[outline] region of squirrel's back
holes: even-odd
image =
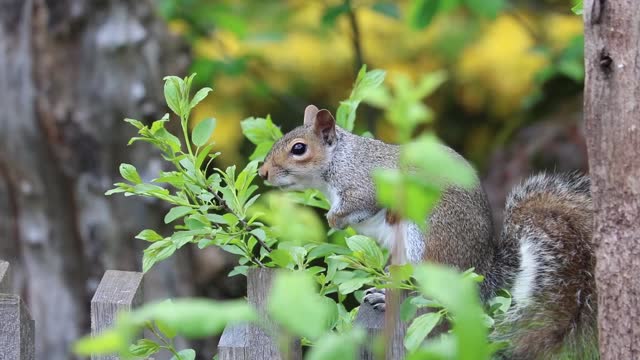
[[[597,342],[597,316],[594,272],[595,258],[592,241],[593,223],[593,210],[588,177],[572,174],[541,174],[529,178],[513,190],[507,199],[504,224],[498,243],[493,270],[488,280],[505,285],[511,290],[514,304],[505,316],[498,321],[494,338],[507,339],[512,343],[503,355],[508,358],[519,359],[547,359],[560,358],[563,352],[577,359],[598,359]]]

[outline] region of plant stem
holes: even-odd
[[[216,191],[212,189],[211,192],[214,196],[219,206],[220,206],[224,209],[223,210],[229,213],[233,213],[232,209],[230,209],[222,198],[218,195]],[[239,222],[241,223],[244,229],[248,232],[251,230],[251,226],[243,219],[239,217],[238,218]],[[255,237],[259,244],[266,250],[270,252],[273,250],[269,247],[269,246],[256,236],[257,237]]]

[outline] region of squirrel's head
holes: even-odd
[[[274,144],[258,172],[260,176],[274,186],[289,190],[302,190],[310,188],[321,188],[323,184],[322,175],[328,168],[337,138],[335,119],[329,111],[325,109],[319,110],[315,105],[308,105],[305,110],[303,125],[296,128],[286,134]]]

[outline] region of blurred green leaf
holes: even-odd
[[[178,356],[174,356],[170,359],[173,360],[194,360],[196,355],[196,352],[192,349],[185,349],[178,352]]]
[[[452,315],[454,319],[454,331],[457,343],[458,359],[465,360],[489,359],[489,349],[487,343],[487,335],[488,331],[484,323],[484,312],[479,297],[477,287],[474,282],[452,269],[440,265],[426,264],[415,267],[414,276],[418,282],[421,292],[427,296],[431,297],[442,303]]]
[[[576,2],[576,3],[572,8],[571,10],[577,15],[583,15],[583,2],[584,1],[580,0]]]
[[[365,332],[359,328],[355,328],[347,332],[342,334],[331,332],[324,334],[311,348],[305,359],[310,360],[333,360],[338,359],[343,360],[356,359],[357,353],[359,346],[365,340]]]
[[[440,4],[441,0],[413,0],[410,6],[408,16],[409,23],[411,27],[417,30],[423,29],[429,25],[433,20],[435,16],[440,8]]]
[[[176,333],[188,337],[201,337],[219,334],[229,324],[254,321],[256,317],[255,310],[244,300],[224,301],[218,301],[196,298],[183,298],[178,300],[166,301],[145,305],[131,313],[131,320],[136,324],[143,324],[148,321],[161,321],[165,327],[170,329]]]
[[[372,6],[372,10],[391,18],[398,19],[400,18],[400,10],[397,4],[392,2],[383,1],[381,2],[377,2]]]
[[[322,17],[321,21],[324,26],[333,27],[338,17],[341,15],[349,12],[350,8],[349,4],[345,2],[338,5],[328,7],[325,11]]]
[[[500,11],[502,11],[506,5],[505,0],[464,0],[467,7],[474,13],[478,16],[487,17],[485,18],[495,19]]]
[[[325,320],[330,317],[331,313],[334,311],[322,296],[317,293],[315,287],[313,278],[308,274],[304,272],[296,272],[280,271],[274,280],[268,303],[268,311],[272,319],[296,335],[304,336],[311,339],[316,339],[328,329],[328,325]]]
[[[73,347],[73,352],[79,355],[84,355],[86,356],[104,354],[110,354],[119,352],[128,347],[128,339],[124,334],[116,329],[108,329],[95,336],[87,336],[77,341]]]

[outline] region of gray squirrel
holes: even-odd
[[[355,135],[339,127],[329,111],[310,105],[305,109],[304,124],[292,130],[275,143],[259,170],[259,175],[270,184],[286,190],[318,189],[325,194],[331,205],[327,218],[330,227],[341,229],[351,225],[358,233],[375,238],[381,245],[394,249],[398,231],[404,235],[404,244],[400,251],[405,260],[414,263],[427,261],[450,265],[462,271],[472,267],[486,278],[480,285],[480,294],[483,301],[490,300],[500,288],[510,290],[514,305],[496,324],[492,339],[509,341],[509,347],[500,353],[500,357],[512,359],[552,359],[568,352],[575,359],[597,358],[597,315],[594,273],[595,259],[592,241],[593,211],[588,177],[572,174],[534,175],[512,190],[507,200],[503,227],[500,235],[495,231],[486,194],[477,177],[473,188],[445,185],[441,199],[427,219],[428,231],[424,234],[418,226],[395,216],[377,204],[371,172],[377,168],[398,168],[401,146]],[[384,296],[374,291],[368,291],[365,300],[383,308]],[[471,167],[469,163],[452,149],[445,147],[453,160]]]

